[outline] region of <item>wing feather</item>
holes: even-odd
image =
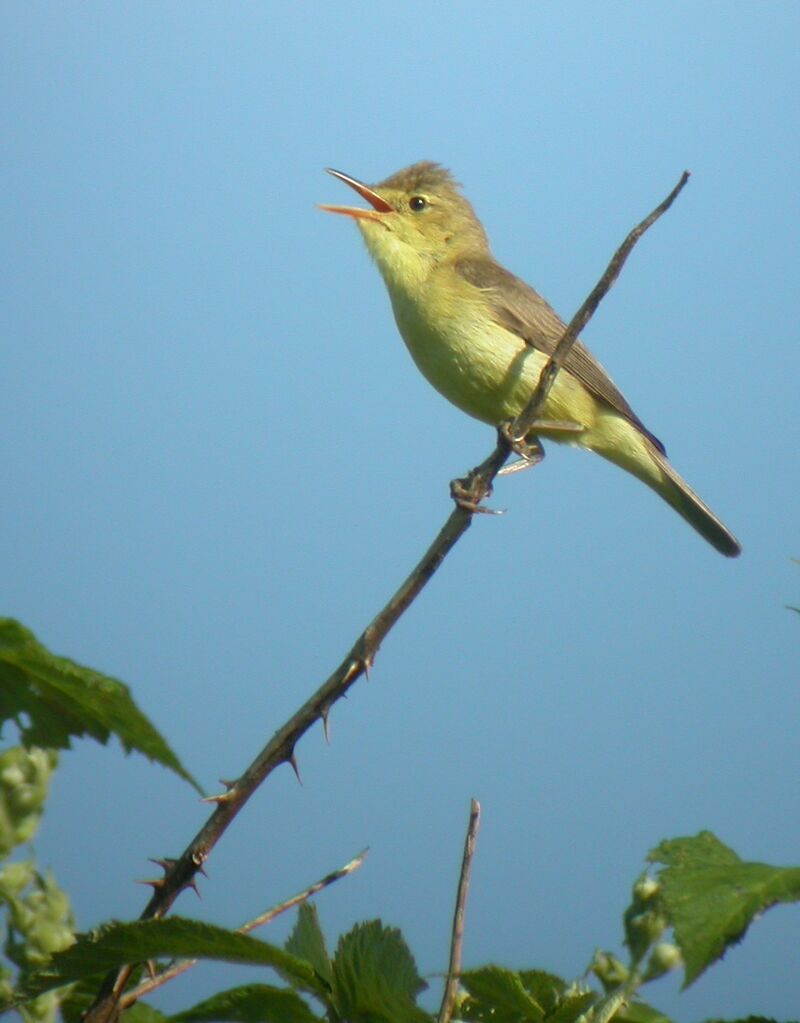
[[[491,301],[494,315],[499,324],[516,334],[527,344],[548,355],[552,353],[566,327],[560,317],[534,289],[487,256],[461,258],[454,264],[457,273],[464,279],[487,294]],[[579,340],[573,345],[563,368],[575,377],[596,397],[608,405],[630,422],[653,443],[662,454],[666,453],[663,445],[642,423],[602,366]]]

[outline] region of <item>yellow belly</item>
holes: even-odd
[[[519,337],[485,318],[480,308],[465,309],[461,302],[459,310],[450,312],[445,305],[433,320],[419,316],[418,306],[393,295],[392,302],[397,326],[414,361],[427,380],[446,398],[465,412],[480,420],[495,425],[512,418],[524,408],[533,393],[547,359],[544,354],[526,345]],[[542,418],[579,424],[589,430],[596,424],[597,402],[581,383],[569,374],[562,371],[558,376],[542,412]]]
[[[447,399],[469,415],[494,426],[512,419],[524,408],[535,389],[548,356],[525,344],[518,336],[486,318],[480,305],[465,310],[463,301],[458,310],[448,310],[446,303],[425,303],[425,318],[420,315],[418,304],[404,300],[402,293],[391,297],[398,328],[417,366],[429,382]],[[584,427],[581,433],[550,434],[549,439],[576,445],[596,452],[652,486],[659,487],[664,479],[660,462],[650,442],[631,422],[590,392],[577,378],[563,370],[558,374],[539,418]],[[438,309],[439,315],[433,318],[431,309]]]

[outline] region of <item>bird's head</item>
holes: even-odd
[[[435,163],[424,161],[399,171],[375,186],[369,186],[350,176],[330,168],[328,172],[351,187],[369,204],[369,208],[327,205],[320,206],[323,210],[352,217],[359,226],[368,248],[388,283],[421,278],[442,262],[462,255],[488,252],[488,242],[483,227],[449,171]]]

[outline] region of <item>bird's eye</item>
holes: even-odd
[[[424,210],[428,205],[428,201],[423,196],[415,195],[410,198],[409,205],[412,211],[417,212]]]

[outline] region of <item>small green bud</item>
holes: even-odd
[[[32,882],[36,874],[35,864],[31,861],[18,861],[6,864],[0,871],[0,895],[10,899],[17,896]]]
[[[659,942],[654,948],[649,960],[644,979],[650,981],[658,978],[671,971],[680,967],[683,962],[681,951],[673,942]]]
[[[623,962],[611,953],[599,950],[595,954],[589,968],[595,975],[601,983],[606,991],[614,989],[625,983],[629,976],[629,971]]]
[[[656,911],[647,911],[630,917],[626,922],[631,932],[636,934],[638,939],[642,940],[648,946],[657,940],[669,925],[669,921],[665,915]]]
[[[633,887],[633,895],[634,901],[647,902],[652,900],[661,890],[661,884],[654,878],[646,874],[641,876],[635,883]]]

